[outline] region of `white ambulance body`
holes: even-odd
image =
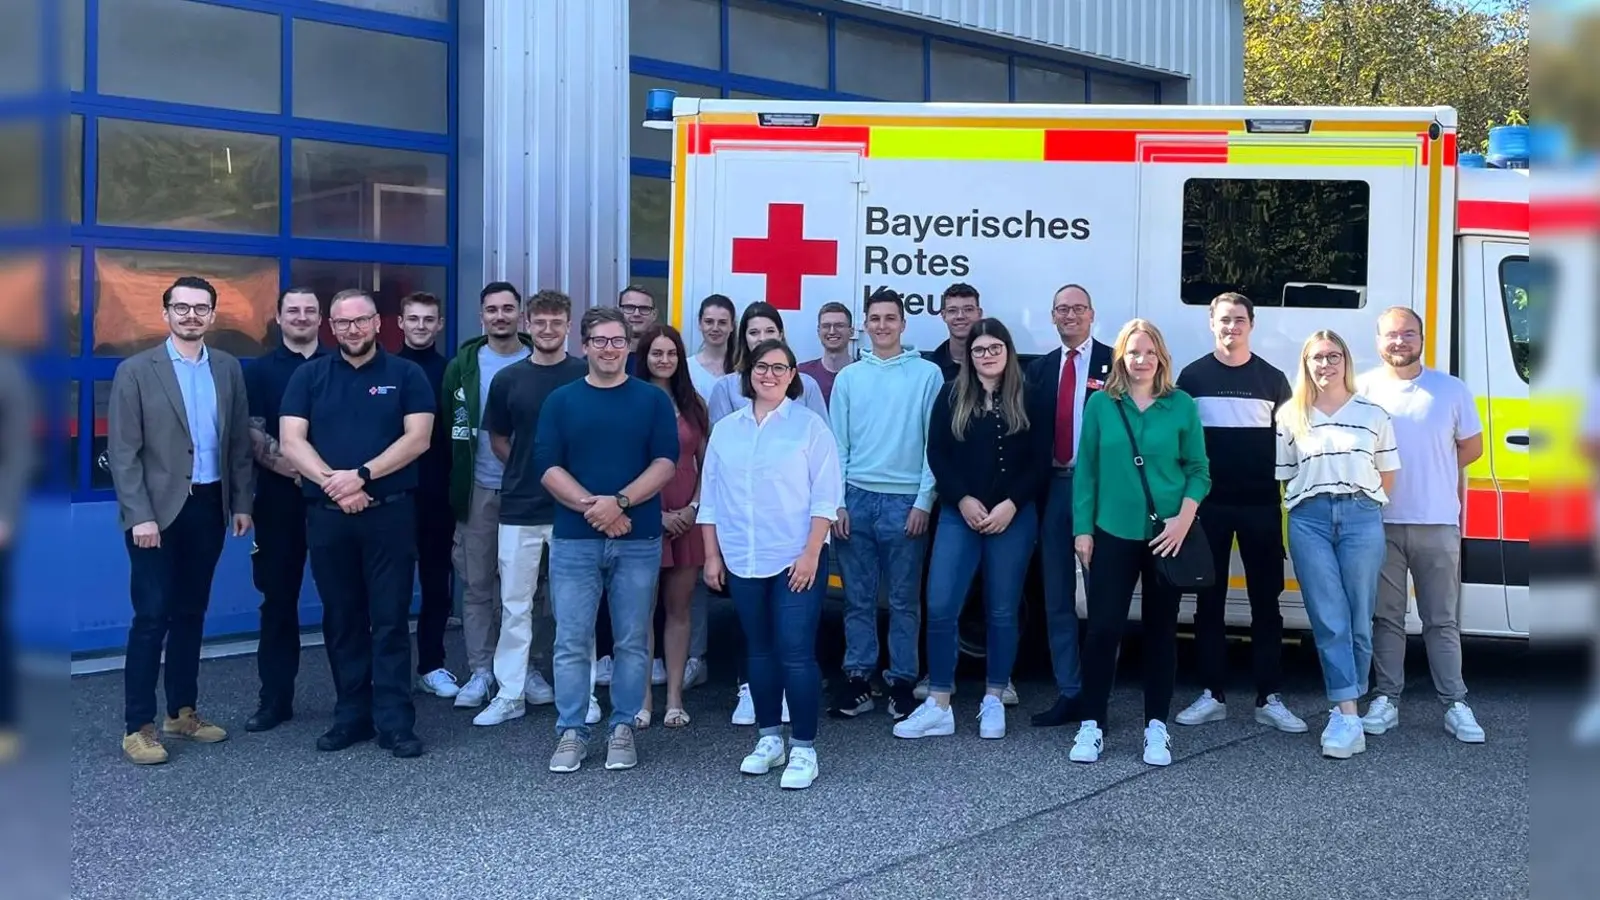
[[[1179,368],[1212,349],[1206,304],[1219,292],[1239,289],[1258,304],[1253,349],[1293,378],[1300,345],[1314,329],[1334,329],[1350,342],[1358,372],[1377,365],[1376,318],[1390,305],[1416,309],[1427,326],[1426,363],[1459,374],[1477,394],[1486,429],[1486,456],[1469,471],[1463,550],[1463,629],[1476,635],[1528,636],[1528,383],[1517,361],[1527,359],[1528,183],[1525,171],[1457,168],[1456,113],[1450,108],[1251,108],[779,102],[677,98],[672,111],[674,139],[670,304],[672,321],[694,346],[696,304],[709,293],[727,294],[738,307],[762,299],[783,310],[788,338],[802,360],[820,355],[815,319],[822,304],[839,300],[860,315],[864,296],[885,285],[908,298],[907,345],[930,351],[947,338],[938,298],[951,283],[966,282],[980,291],[983,313],[1006,322],[1023,354],[1040,355],[1060,346],[1049,312],[1054,292],[1065,283],[1082,284],[1094,298],[1096,338],[1110,343],[1126,320],[1143,316],[1162,328]],[[1288,626],[1308,628],[1291,567],[1283,606]],[[1249,622],[1241,568],[1235,559],[1230,624]]]

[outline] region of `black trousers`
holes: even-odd
[[[11,621],[13,588],[12,584],[11,545],[0,546],[0,730],[10,730],[17,725],[17,708],[16,704],[18,672],[16,666],[15,643]],[[11,541],[17,540],[14,531]]]
[[[306,502],[297,489],[292,491],[273,485],[258,492],[254,509],[255,545],[252,555],[252,573],[255,586],[262,596],[257,664],[260,687],[259,702],[262,707],[286,712],[292,711],[295,684],[300,664],[300,622],[298,610],[308,552],[306,532]]]
[[[126,734],[154,722],[157,711],[156,684],[159,677],[164,683],[168,716],[176,716],[183,707],[197,707],[198,673],[205,613],[208,607],[214,574],[226,536],[225,512],[219,483],[195,486],[177,518],[160,535],[159,548],[136,548],[130,530],[124,533],[130,560],[130,595],[133,607],[124,672]],[[165,678],[161,678],[163,649],[166,661]]]
[[[373,724],[383,732],[411,731],[415,722],[410,671],[409,611],[416,558],[414,502],[408,495],[352,515],[319,503],[308,509],[308,543],[312,573],[324,606],[323,632],[336,691],[335,725],[357,727]]]
[[[444,638],[447,622],[453,608],[452,579],[452,548],[455,520],[447,495],[418,492],[416,496],[415,536],[418,579],[421,596],[421,608],[416,631],[417,655],[417,675],[424,675],[444,667],[446,662]]]
[[[1083,664],[1085,718],[1106,727],[1108,702],[1117,663],[1117,653],[1129,615],[1135,583],[1141,581],[1141,620],[1143,636],[1145,720],[1168,721],[1174,688],[1176,661],[1176,626],[1180,593],[1160,582],[1153,566],[1153,556],[1147,542],[1123,540],[1096,529],[1087,588],[1088,631]]]
[[[1232,545],[1236,535],[1251,609],[1251,629],[1256,705],[1265,705],[1267,696],[1278,691],[1281,683],[1281,649],[1284,624],[1279,604],[1284,585],[1283,513],[1278,505],[1242,506],[1219,504],[1208,501],[1201,506],[1199,519],[1211,549],[1217,573],[1215,586],[1198,592],[1195,627],[1197,661],[1201,683],[1220,702],[1224,702],[1227,678],[1227,655],[1225,613]]]

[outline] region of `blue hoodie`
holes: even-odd
[[[878,493],[916,496],[915,507],[931,512],[935,483],[926,456],[928,428],[932,407],[945,382],[940,368],[908,349],[897,356],[885,360],[870,352],[862,355],[856,364],[844,367],[837,376],[829,406],[829,416],[838,445],[842,471],[847,485]]]

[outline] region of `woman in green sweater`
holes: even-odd
[[[1162,581],[1153,568],[1155,556],[1174,556],[1193,526],[1197,510],[1210,488],[1209,467],[1197,405],[1191,396],[1175,387],[1174,364],[1159,330],[1147,320],[1135,319],[1123,327],[1114,346],[1112,370],[1104,390],[1091,396],[1085,406],[1074,480],[1075,551],[1084,568],[1087,585],[1088,633],[1083,666],[1084,718],[1069,756],[1075,762],[1092,763],[1099,759],[1117,651],[1130,610],[1133,590],[1142,575],[1141,614],[1144,638],[1145,763],[1164,767],[1172,762],[1167,725],[1175,680],[1176,624],[1180,594]],[[1129,431],[1136,440],[1161,527],[1150,520]]]

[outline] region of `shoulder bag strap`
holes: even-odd
[[[1144,467],[1144,461],[1139,449],[1124,406],[1125,398],[1119,398],[1116,402],[1117,408],[1128,437],[1134,454],[1133,461],[1139,476],[1147,504],[1147,512],[1151,523],[1157,523],[1161,521],[1157,513],[1152,494]]]

